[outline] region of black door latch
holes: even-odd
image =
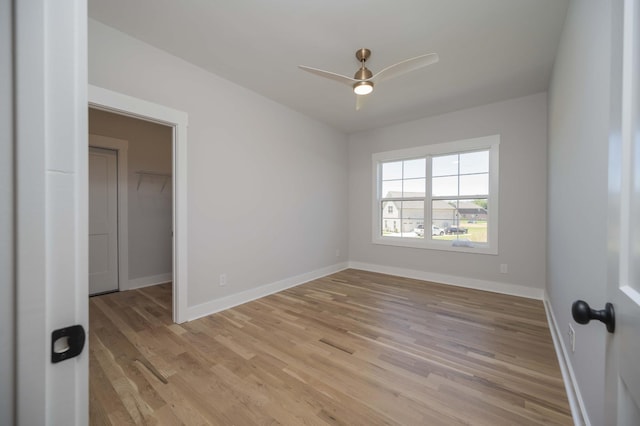
[[[52,332],[51,351],[51,363],[57,363],[72,358],[80,354],[84,347],[86,335],[82,325],[75,325],[56,330]]]

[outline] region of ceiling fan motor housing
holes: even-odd
[[[356,51],[355,55],[359,62],[361,62],[365,61],[370,57],[371,53],[370,49],[362,48]]]
[[[354,79],[359,80],[366,80],[370,79],[373,75],[371,71],[367,68],[364,66],[357,71],[356,72],[354,76]]]

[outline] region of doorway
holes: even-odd
[[[93,194],[90,189],[90,229],[101,226],[108,212],[115,213],[116,199],[105,202],[107,176],[103,176],[103,157],[109,152],[113,153],[113,175],[116,161],[118,165],[117,203],[120,207],[117,224],[113,222],[118,231],[107,239],[104,234],[90,237],[90,293],[95,294],[119,290],[131,290],[171,282],[173,278],[173,209],[172,178],[173,168],[172,149],[173,129],[168,126],[112,112],[89,108],[89,143],[91,147],[110,148],[107,150],[90,148],[89,176],[98,179],[97,189],[99,193]],[[119,279],[111,279],[111,286],[100,288],[98,292],[93,290],[93,285],[106,271],[114,269],[111,264],[120,270]],[[116,192],[115,177],[111,176],[112,194]],[[97,170],[92,170],[92,166],[96,166]]]
[[[186,150],[188,117],[186,113],[153,103],[94,86],[89,85],[89,107],[97,110],[109,112],[170,127],[172,139],[171,151],[172,155],[172,166],[169,176],[160,176],[165,182],[169,181],[173,188],[172,209],[172,284],[172,305],[173,321],[178,324],[188,320],[186,287],[187,283],[187,177]],[[134,177],[137,189],[138,175],[134,173]],[[129,186],[133,188],[131,181]]]

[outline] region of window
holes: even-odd
[[[374,184],[373,243],[411,247],[492,254],[497,254],[498,196],[498,157],[499,135],[447,143],[373,154]]]

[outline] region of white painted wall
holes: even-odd
[[[189,117],[188,142],[188,210],[189,214],[188,253],[188,305],[193,306],[343,262],[347,259],[347,137],[338,131],[95,21],[89,20],[89,80],[91,84],[164,105],[187,113]],[[227,287],[217,285],[221,273],[227,273]]]
[[[360,262],[429,273],[525,287],[522,294],[535,294],[541,296],[545,281],[546,178],[547,102],[545,93],[520,98],[351,135],[349,143],[349,189],[350,193],[349,230],[350,261]],[[500,133],[500,199],[499,252],[497,256],[376,245],[371,243],[372,197],[371,153],[478,137]],[[508,274],[499,274],[500,264],[508,264]]]
[[[9,425],[14,423],[13,411],[14,403],[14,350],[15,346],[14,337],[14,250],[13,211],[14,207],[13,196],[13,95],[13,59],[12,55],[13,45],[12,22],[12,0],[0,0],[0,69],[0,105],[0,424]]]
[[[579,327],[571,318],[570,307],[574,300],[583,299],[596,309],[602,309],[606,301],[607,255],[607,170],[608,152],[611,21],[610,3],[597,0],[572,0],[570,5],[557,55],[549,91],[549,126],[548,247],[548,297],[566,347],[570,348],[567,332],[569,322],[573,324],[576,334],[576,352],[569,355],[569,362],[577,377],[579,390],[584,400],[591,425],[606,424],[603,413],[604,405],[605,344],[607,332],[604,327],[593,324]]]
[[[89,133],[121,139],[128,141],[127,159],[128,191],[128,250],[129,288],[138,287],[140,283],[153,284],[163,280],[171,280],[172,266],[172,191],[171,178],[167,178],[167,186],[162,190],[165,178],[145,176],[138,189],[139,175],[135,173],[142,170],[162,172],[172,174],[172,128],[146,121],[94,109],[89,109]]]

